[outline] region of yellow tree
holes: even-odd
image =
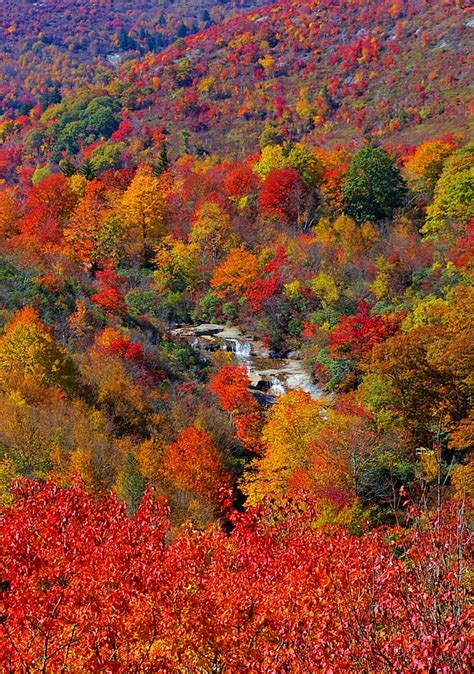
[[[69,254],[76,260],[85,264],[91,264],[96,248],[98,235],[101,222],[111,211],[108,201],[105,185],[95,180],[88,185],[86,194],[74,211],[69,221],[63,230],[63,234]]]
[[[306,467],[312,442],[324,421],[324,410],[329,402],[323,399],[315,400],[308,394],[300,390],[294,390],[279,398],[270,412],[262,434],[265,450],[264,456],[256,461],[251,469],[245,474],[242,489],[247,496],[249,505],[256,504],[267,496],[283,497],[293,474]]]
[[[154,245],[158,242],[165,232],[166,228],[165,221],[165,189],[159,178],[143,169],[137,172],[122,198],[120,210],[125,237],[129,243],[129,254],[138,254],[146,257]]]
[[[153,262],[156,268],[154,276],[157,289],[161,292],[176,291],[174,292],[192,291],[196,289],[202,279],[200,267],[201,263],[200,246],[194,242],[188,243],[167,235],[155,249],[155,255]]]
[[[236,244],[236,236],[232,230],[228,213],[218,204],[213,201],[208,201],[201,205],[196,212],[193,222],[189,238],[191,243],[199,245],[205,258],[214,264],[231,248]]]
[[[155,486],[159,484],[163,476],[163,454],[165,444],[160,437],[155,436],[143,441],[136,450],[136,455],[141,474],[150,482]]]
[[[87,408],[82,402],[76,402],[71,410],[69,443],[71,448],[69,459],[69,471],[71,475],[78,474],[83,480],[89,490],[100,491],[109,490],[116,480],[119,452],[113,442],[108,436],[106,430],[107,425],[105,417],[100,411]]]
[[[11,188],[3,188],[0,192],[0,241],[8,237],[15,232],[16,226],[19,219],[18,209],[15,202],[15,191]]]
[[[316,188],[320,184],[323,173],[322,164],[317,154],[301,143],[296,144],[283,146],[284,145],[271,144],[263,148],[259,159],[253,167],[254,172],[264,179],[273,169],[290,168],[297,170],[302,178],[309,187]]]
[[[75,369],[65,350],[56,344],[48,328],[40,319],[36,310],[30,307],[26,307],[18,312],[7,326],[4,336],[0,340],[0,384],[7,387],[13,382],[22,389],[28,390],[28,382],[34,382],[35,386],[57,387],[67,392],[71,391],[75,377]]]
[[[333,275],[325,271],[320,271],[317,275],[313,277],[309,283],[309,287],[312,293],[317,297],[326,313],[328,315],[330,306],[338,301],[340,296],[340,289],[336,280]]]
[[[448,142],[439,140],[429,140],[422,143],[408,159],[405,164],[404,171],[405,176],[410,187],[415,191],[429,197],[431,196],[446,160],[455,150],[455,146],[452,142]]]
[[[474,217],[474,144],[453,153],[446,161],[443,170],[435,188],[433,202],[427,207],[427,216],[425,224],[421,231],[432,238],[442,237],[449,240],[461,234],[469,220]]]

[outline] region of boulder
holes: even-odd
[[[215,324],[202,324],[197,326],[193,329],[194,334],[198,337],[205,336],[213,336],[223,332],[226,326]]]

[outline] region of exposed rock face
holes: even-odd
[[[194,328],[194,333],[197,337],[202,336],[213,336],[217,334],[222,333],[225,327],[217,324],[203,324]]]

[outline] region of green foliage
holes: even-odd
[[[454,153],[446,162],[441,175],[436,185],[433,202],[427,207],[427,217],[422,232],[432,237],[449,236],[458,231],[462,231],[465,226],[474,215],[474,145],[471,145]]]
[[[193,378],[199,380],[203,379],[205,372],[204,370],[206,363],[200,355],[190,344],[184,343],[177,343],[164,340],[161,346],[162,353],[176,372],[188,379]]]
[[[125,149],[125,143],[107,143],[96,148],[92,153],[90,159],[90,164],[92,171],[96,174],[103,170],[111,168],[118,168],[120,165],[121,154]]]
[[[36,169],[31,179],[32,184],[36,184],[37,183],[44,178],[51,174],[51,167],[47,166],[43,167],[41,167]]]
[[[123,466],[119,474],[116,489],[119,496],[127,504],[127,508],[130,515],[134,515],[139,506],[146,487],[146,481],[141,474],[138,463],[132,453],[128,452]]]
[[[346,376],[352,372],[350,361],[329,357],[327,348],[321,348],[318,353],[315,360],[318,365],[324,367],[326,379],[325,384],[330,391],[337,391],[343,382]]]
[[[406,188],[400,172],[393,158],[381,148],[373,145],[369,145],[356,153],[353,158],[345,181],[343,190],[345,205],[345,213],[351,217],[359,224],[366,222],[378,222],[390,218],[395,208],[402,206],[406,193]]]
[[[52,146],[56,152],[65,151],[70,154],[76,154],[79,150],[80,141],[92,142],[99,138],[108,138],[117,129],[119,122],[116,114],[120,108],[118,101],[109,96],[100,96],[91,98],[90,94],[81,94],[77,96],[65,99],[59,104],[51,107],[44,113],[41,119],[43,123],[53,123],[51,128],[52,138]]]
[[[157,162],[153,168],[155,175],[158,177],[164,172],[168,170],[170,163],[169,161],[167,145],[164,143],[161,148],[159,157]]]
[[[159,303],[159,294],[153,290],[131,289],[125,296],[125,301],[129,315],[136,320],[142,316],[156,317],[158,313]]]
[[[378,502],[382,504],[392,503],[396,506],[399,496],[400,488],[404,487],[408,491],[416,477],[416,467],[409,459],[390,449],[376,453],[373,458],[364,468],[360,476],[360,492],[363,502]]]
[[[220,305],[221,301],[210,289],[200,298],[199,303],[199,308],[197,317],[199,321],[206,322],[212,322],[216,317],[216,310]]]
[[[117,101],[108,96],[103,96],[95,98],[88,104],[81,117],[87,129],[91,129],[96,137],[104,136],[109,137],[117,128],[119,123],[114,113],[120,108]]]

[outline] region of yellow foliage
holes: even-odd
[[[0,191],[0,240],[7,237],[15,232],[15,227],[19,217],[18,212],[18,208],[15,203],[15,194],[13,190],[9,188],[5,188]]]
[[[163,458],[164,444],[160,442],[156,437],[142,442],[138,448],[136,455],[139,465],[141,474],[151,482],[156,485],[162,479],[163,469]]]
[[[298,279],[294,281],[283,285],[283,292],[288,298],[292,300],[296,300],[299,296],[301,288],[301,283]]]
[[[438,140],[431,140],[423,143],[419,146],[411,157],[405,162],[404,173],[406,178],[411,188],[416,191],[430,195],[440,175],[446,160],[453,152],[455,148],[452,143],[449,143]]]
[[[436,481],[438,477],[440,468],[437,456],[435,451],[431,450],[421,451],[420,462],[420,476],[425,482],[432,483]]]
[[[199,92],[204,94],[208,94],[214,89],[216,84],[216,78],[212,75],[207,76],[201,79],[197,87]]]
[[[451,481],[454,493],[454,497],[458,499],[469,498],[470,500],[474,499],[474,458],[471,456],[466,464],[458,466],[451,471]]]
[[[309,286],[311,290],[319,299],[323,307],[327,307],[330,304],[337,301],[340,295],[337,284],[333,276],[327,272],[321,271],[310,281]]]
[[[192,291],[196,289],[201,279],[201,259],[200,246],[195,242],[187,243],[169,236],[164,238],[155,249],[155,256],[153,261],[156,267],[154,277],[157,289],[162,292],[167,292],[171,290],[180,291],[188,290]]]
[[[266,71],[270,71],[274,68],[275,64],[275,62],[273,58],[270,54],[266,54],[265,56],[260,59],[259,58],[259,63]]]
[[[87,179],[83,176],[79,174],[73,174],[69,179],[69,184],[71,191],[81,199],[85,196],[88,183]]]
[[[328,403],[327,399],[314,400],[306,393],[300,390],[291,391],[279,398],[271,410],[261,436],[265,446],[265,455],[255,463],[252,471],[245,474],[242,490],[247,496],[249,505],[256,504],[268,495],[278,498],[284,495],[289,480],[294,472],[306,466],[310,444],[318,430],[324,422],[324,410]]]
[[[282,145],[272,144],[263,148],[259,159],[253,168],[254,172],[264,179],[272,170],[288,167],[288,160],[284,153]]]
[[[213,202],[206,202],[199,209],[194,220],[189,238],[190,242],[199,245],[203,253],[208,253],[211,259],[215,262],[224,254],[234,246],[236,242],[236,237],[231,228],[229,215],[217,204]]]
[[[395,264],[390,262],[384,256],[380,256],[375,260],[376,271],[376,275],[374,280],[370,287],[371,292],[373,293],[377,300],[387,299],[390,295],[390,282],[391,276],[395,268]]]
[[[459,235],[465,226],[474,215],[474,144],[454,153],[446,160],[440,177],[436,184],[433,201],[428,207],[426,213],[426,221],[421,231],[432,238],[445,237],[449,240]]]
[[[442,319],[448,307],[447,301],[434,295],[428,295],[424,297],[415,299],[413,303],[412,310],[403,321],[402,328],[403,332],[408,332],[419,326],[425,325],[438,324],[442,322]]]
[[[74,378],[74,369],[67,356],[66,351],[57,345],[46,326],[40,319],[36,311],[30,307],[26,307],[19,311],[8,325],[5,334],[0,340],[0,384],[8,385],[8,381],[16,376],[20,378],[31,377],[40,385],[57,386],[67,391],[71,389]]]
[[[120,208],[120,213],[127,239],[132,243],[132,247],[143,253],[146,246],[152,246],[165,234],[165,203],[160,179],[143,171],[138,171],[123,196]]]

